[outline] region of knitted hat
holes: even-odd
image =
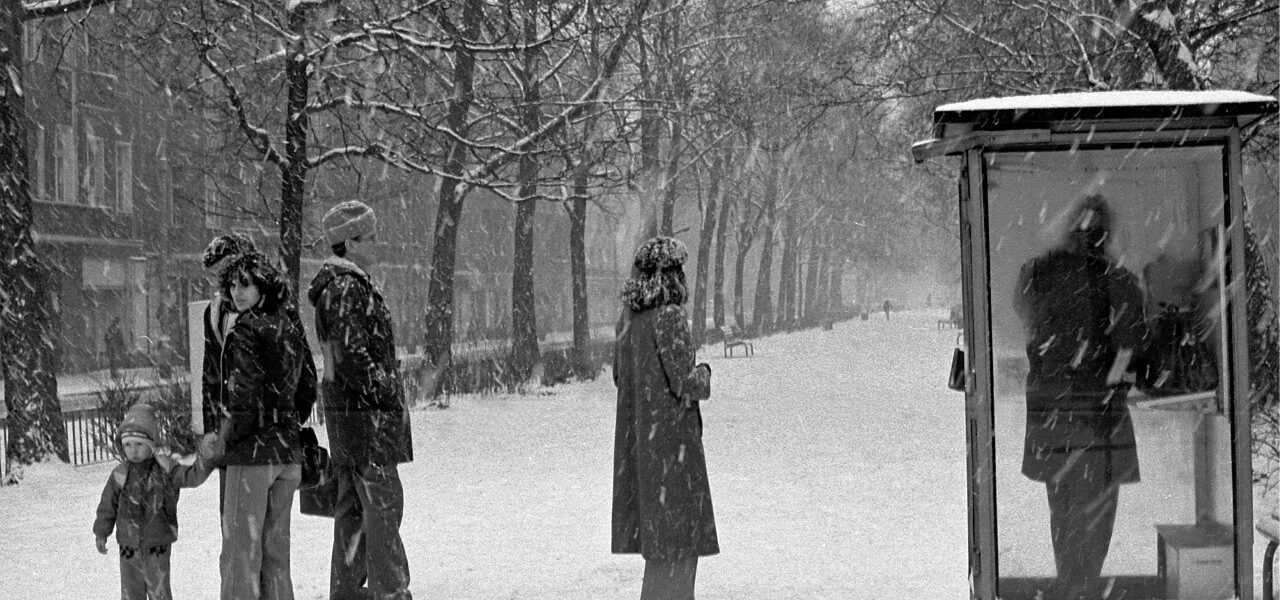
[[[650,274],[682,266],[688,258],[688,251],[684,244],[675,238],[659,236],[648,239],[639,246],[634,258],[634,266],[643,273]]]
[[[155,410],[151,405],[144,403],[136,403],[127,410],[117,431],[116,438],[122,442],[127,438],[141,438],[153,443],[158,440],[158,425]]]
[[[376,233],[377,219],[372,208],[357,200],[350,200],[339,204],[330,209],[322,219],[322,225],[327,242],[332,245],[360,236]]]
[[[251,239],[241,233],[232,233],[215,237],[207,246],[202,255],[202,266],[207,269],[215,265],[224,258],[238,256],[255,250],[255,246]]]

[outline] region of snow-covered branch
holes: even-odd
[[[24,10],[22,21],[63,15],[101,5],[113,4],[117,0],[41,0],[34,2],[23,2]]]
[[[306,165],[309,170],[341,158],[350,157],[377,158],[389,157],[393,155],[392,150],[384,144],[374,143],[364,146],[348,146],[332,148],[322,153],[318,156],[307,160]]]
[[[284,167],[284,159],[273,146],[270,136],[265,129],[255,126],[249,122],[246,108],[240,91],[221,68],[215,63],[209,53],[212,48],[208,43],[197,38],[196,42],[200,49],[199,55],[201,61],[219,81],[226,92],[228,101],[236,115],[239,127],[257,151],[262,154],[264,159],[280,167]]]

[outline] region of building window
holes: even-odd
[[[69,204],[78,204],[77,159],[77,152],[74,128],[70,125],[60,125],[56,129],[56,136],[54,150],[54,201]]]
[[[105,156],[103,139],[91,133],[86,133],[86,140],[87,161],[85,178],[86,202],[89,206],[106,206],[105,189]]]
[[[46,177],[45,173],[46,167],[46,129],[40,125],[35,125],[32,130],[32,144],[29,150],[28,190],[34,201],[47,201],[46,192]]]
[[[212,177],[208,175],[202,176],[203,186],[203,199],[205,219],[205,227],[209,229],[219,230],[223,229],[222,211],[219,205],[218,191]]]
[[[131,142],[115,142],[115,167],[114,176],[116,191],[116,208],[124,213],[129,214],[133,212],[133,155]]]

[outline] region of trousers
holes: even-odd
[[[1076,600],[1100,597],[1100,574],[1109,550],[1117,509],[1119,486],[1098,480],[1072,476],[1079,469],[1069,469],[1063,479],[1046,483],[1050,517],[1050,524],[1057,576],[1051,595],[1046,600]]]
[[[163,545],[145,548],[120,547],[121,600],[172,600],[170,581],[170,546]]]
[[[413,600],[409,590],[410,574],[406,554],[399,531],[404,511],[404,494],[396,465],[331,465],[331,475],[336,478],[334,537],[331,561],[330,600],[350,600],[370,598],[374,600]]]
[[[694,591],[698,556],[694,556],[670,561],[646,560],[640,600],[695,600]]]
[[[222,550],[220,558],[221,586],[221,600],[293,600],[290,559],[290,531],[292,504],[301,478],[301,466],[296,464],[272,464],[268,465],[230,465],[226,467],[222,519]]]

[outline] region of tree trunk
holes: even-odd
[[[823,237],[820,233],[814,242],[809,245],[807,256],[807,273],[805,279],[803,311],[803,322],[807,325],[812,326],[825,321],[819,313],[818,294],[818,283],[820,275],[820,249],[823,245]]]
[[[780,156],[771,157],[770,171],[764,194],[764,231],[752,319],[753,332],[761,334],[771,331],[773,320],[773,309],[771,297],[772,256],[773,252],[776,204],[779,186],[780,168],[778,162]]]
[[[838,312],[843,310],[844,306],[842,294],[843,276],[844,275],[843,262],[839,257],[833,256],[830,265],[831,270],[830,274],[829,309],[827,310]],[[863,305],[862,310],[866,310],[869,308]]]
[[[744,244],[741,236],[738,251],[735,257],[734,272],[733,303],[733,308],[735,324],[739,329],[745,330],[746,324],[744,301],[745,263],[750,246],[750,241]]]
[[[667,59],[667,66],[662,72],[662,78],[664,97],[670,98],[675,106],[673,110],[669,111],[667,119],[670,124],[670,138],[667,161],[667,167],[663,183],[663,190],[661,224],[662,235],[674,235],[674,214],[678,198],[678,189],[677,184],[680,171],[680,163],[684,146],[683,132],[684,118],[684,106],[687,100],[684,69],[684,53],[677,50],[680,43],[680,24],[683,18],[682,11],[683,3],[679,3],[669,11],[664,11],[661,17],[663,32],[662,40],[663,52]]]
[[[25,104],[20,78],[23,65],[21,23],[24,8],[20,0],[3,0],[0,27],[0,59],[4,80],[0,111],[0,200],[4,205],[0,212],[0,345],[0,374],[4,377],[8,435],[5,454],[13,479],[21,475],[17,467],[54,457],[65,462],[70,461],[57,390],[56,363],[57,332],[52,327],[52,311],[48,272],[38,255],[32,235],[33,210],[29,193],[26,157]]]
[[[298,289],[300,274],[300,260],[302,245],[302,226],[305,198],[305,182],[307,174],[307,137],[309,121],[306,109],[309,92],[309,61],[305,58],[306,12],[303,8],[297,8],[289,12],[288,27],[293,39],[288,42],[289,48],[285,58],[285,75],[287,91],[285,133],[285,163],[282,170],[281,202],[279,226],[280,230],[281,256],[290,282]]]
[[[677,180],[679,173],[682,145],[681,141],[682,133],[682,118],[678,110],[671,118],[671,139],[668,151],[667,167],[663,182],[663,191],[660,227],[659,231],[660,235],[674,236],[674,214],[678,196]]]
[[[520,189],[522,200],[517,203],[514,233],[514,248],[512,280],[512,359],[511,363],[516,381],[523,381],[528,378],[539,358],[533,269],[534,221],[536,210],[536,200],[531,197],[536,189],[536,184],[531,183],[536,176],[536,161],[531,158],[522,158],[520,167],[522,183]],[[528,175],[530,169],[526,164],[532,164],[533,176]]]
[[[778,306],[777,327],[788,331],[792,329],[794,322],[795,303],[798,271],[797,266],[797,253],[795,237],[795,224],[794,211],[789,209],[784,219],[783,251],[782,255],[778,294],[779,298]]]
[[[590,331],[587,272],[585,245],[588,183],[588,174],[585,165],[581,165],[575,176],[574,189],[574,196],[568,208],[570,223],[569,248],[571,267],[571,290],[573,317],[573,365],[575,376],[580,380],[592,379],[595,374],[590,357]]]
[[[1200,88],[1200,82],[1194,72],[1194,65],[1190,61],[1192,53],[1179,35],[1179,24],[1160,18],[1162,14],[1177,15],[1179,11],[1177,7],[1171,6],[1176,0],[1149,0],[1128,12],[1128,0],[1113,0],[1113,4],[1125,13],[1123,23],[1127,29],[1144,40],[1169,89],[1192,90]]]
[[[728,234],[728,219],[732,203],[729,196],[725,195],[720,203],[719,214],[717,219],[715,245],[713,295],[713,321],[717,329],[725,325],[724,271],[725,261],[725,252]],[[726,150],[724,164],[730,164],[732,159],[731,151]]]
[[[453,325],[454,293],[458,228],[462,215],[464,197],[459,192],[460,178],[465,168],[467,114],[474,100],[474,76],[475,56],[462,40],[478,38],[481,21],[481,0],[467,0],[464,7],[462,31],[453,34],[455,58],[453,77],[453,95],[450,99],[447,111],[447,124],[457,135],[448,142],[446,159],[443,169],[449,175],[441,179],[433,239],[428,296],[424,317],[424,343],[426,358],[441,374],[448,372],[451,366]],[[441,386],[437,385],[436,393],[441,392]]]
[[[720,195],[723,160],[722,154],[717,152],[713,162],[709,176],[709,186],[707,200],[704,209],[699,241],[698,258],[693,298],[692,321],[692,329],[695,345],[701,346],[705,340],[705,330],[707,295],[707,281],[716,223],[718,200]]]
[[[520,200],[517,204],[514,231],[512,286],[512,367],[516,381],[524,381],[529,377],[539,359],[533,267],[534,249],[534,224],[539,167],[537,159],[531,151],[520,156],[518,173]],[[536,131],[540,123],[540,94],[534,71],[537,58],[536,31],[537,0],[524,0],[524,37],[528,46],[522,53],[522,64],[517,76],[523,91],[523,106],[521,110],[521,125],[526,134]]]

